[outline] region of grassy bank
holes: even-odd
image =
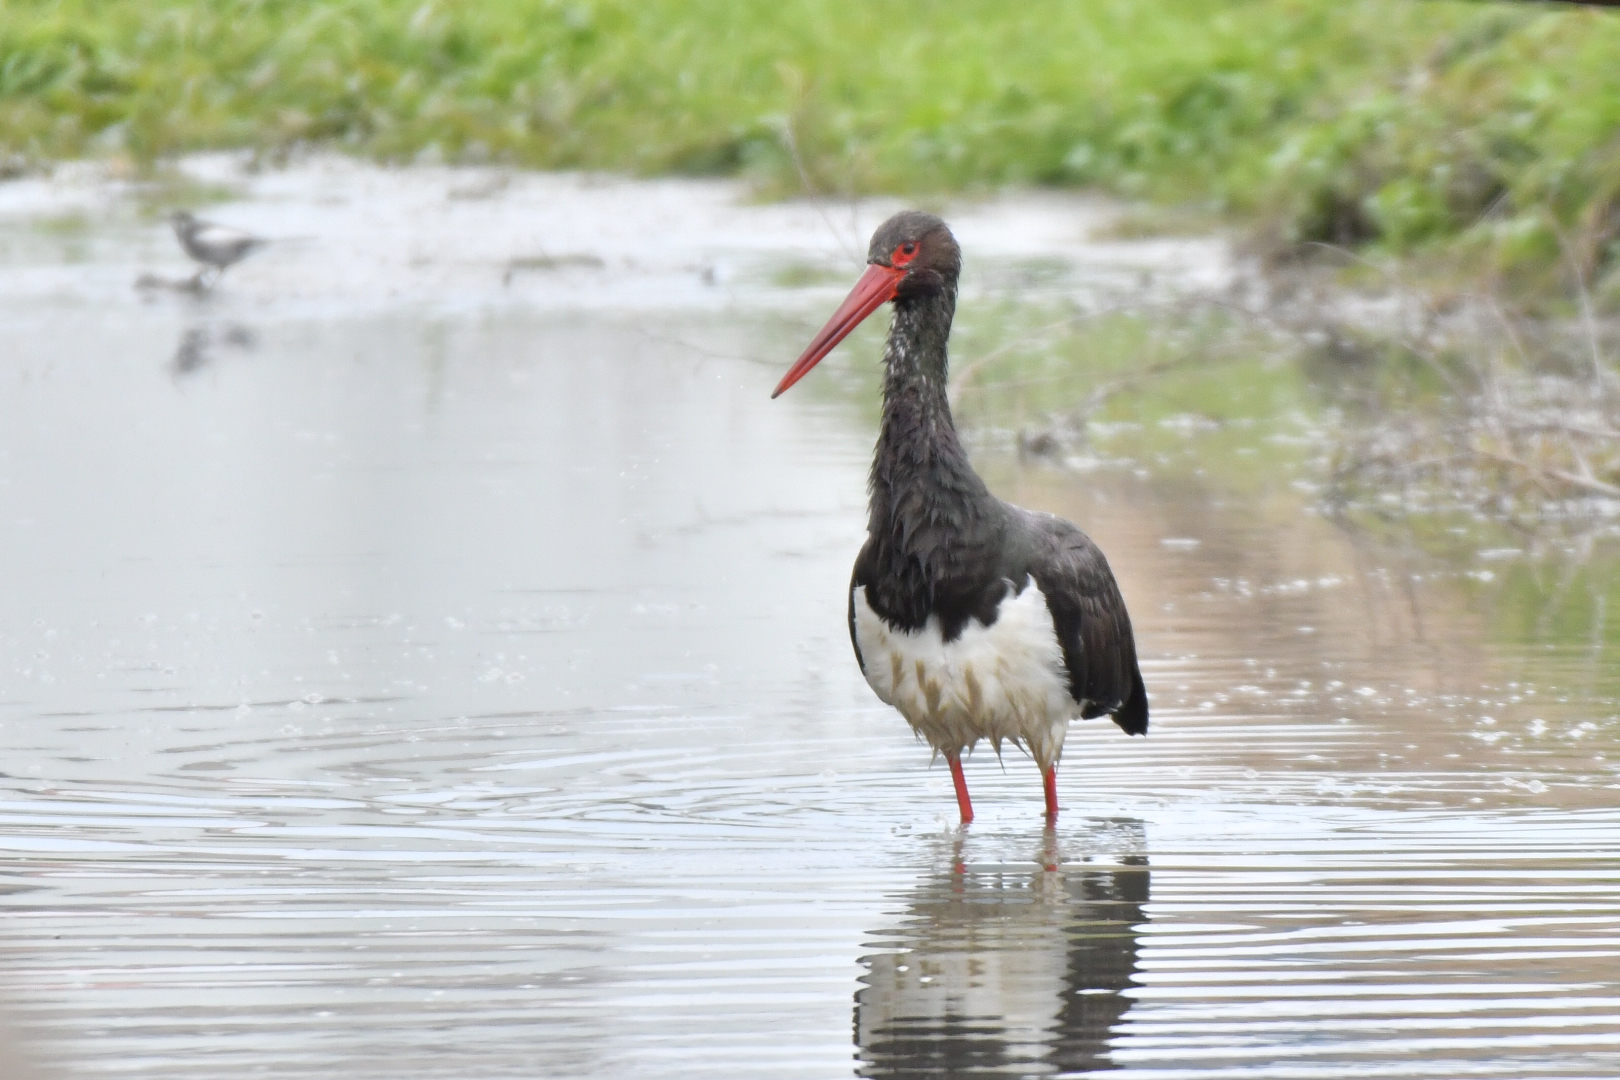
[[[1620,16],[1599,11],[1444,0],[1028,0],[1020,4],[949,0],[895,7],[842,0],[580,0],[498,0],[482,4],[378,0],[0,0],[0,164],[15,168],[72,155],[123,154],[138,162],[202,148],[335,144],[384,159],[502,160],[530,166],[749,175],[769,190],[933,192],[1020,183],[1097,186],[1129,196],[1241,216],[1279,242],[1314,239],[1434,253],[1535,286],[1570,284],[1572,264],[1620,303],[1620,62]]]

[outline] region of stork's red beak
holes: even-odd
[[[868,265],[866,271],[837,310],[778,384],[771,396],[776,398],[802,378],[861,322],[883,304],[894,298],[900,281],[906,274],[903,269],[873,263]]]

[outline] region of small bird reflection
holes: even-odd
[[[189,327],[183,332],[170,365],[171,372],[177,379],[192,375],[206,366],[215,358],[218,349],[222,346],[246,351],[252,349],[257,341],[252,329],[235,324],[217,328],[202,325]]]
[[[1141,823],[1135,820],[1097,821],[1085,835],[1065,837],[1066,859],[1052,830],[1047,830],[1035,860],[967,866],[973,840],[956,839],[940,853],[941,868],[919,886],[898,926],[874,935],[885,948],[862,959],[867,970],[854,1002],[860,1076],[871,1078],[1030,1076],[1111,1069],[1108,1042],[1133,1000],[1122,993],[1133,983],[1150,878]]]

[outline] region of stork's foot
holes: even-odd
[[[1049,824],[1055,823],[1059,809],[1057,800],[1056,777],[1056,768],[1055,764],[1046,770],[1043,776],[1046,808],[1046,817]]]
[[[947,759],[951,772],[961,817],[961,825],[968,825],[973,819],[973,812],[965,777],[960,760],[959,754],[948,754]]]

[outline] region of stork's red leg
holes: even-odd
[[[1056,782],[1056,768],[1055,763],[1045,771],[1044,778],[1044,787],[1047,817],[1049,821],[1055,821],[1058,813],[1058,809]]]
[[[948,754],[947,758],[951,771],[961,817],[961,822],[964,826],[973,820],[973,812],[964,773],[958,754]]]

